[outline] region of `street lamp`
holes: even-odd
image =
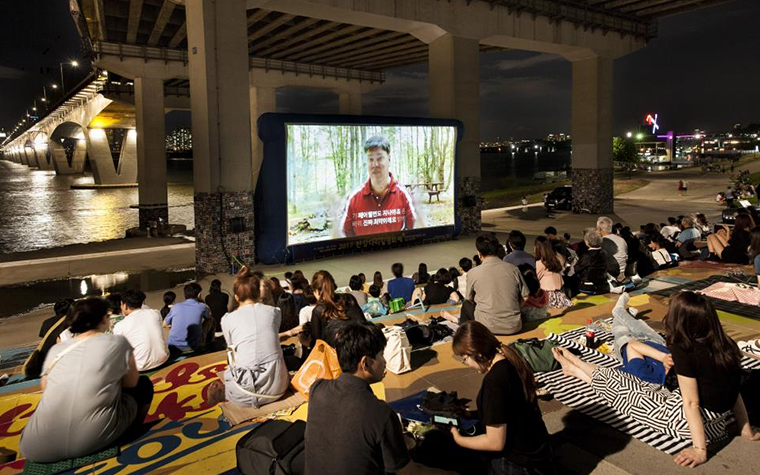
[[[61,81],[62,95],[65,91],[65,87],[64,78],[63,68],[64,62],[60,62],[62,63],[59,63],[60,69]],[[76,61],[70,61],[72,62],[68,63],[71,67],[77,68],[80,64]]]
[[[627,138],[631,138],[633,134],[631,133],[633,132],[627,132],[626,135]]]

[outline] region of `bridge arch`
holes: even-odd
[[[54,168],[49,145],[49,137],[47,133],[43,132],[39,132],[33,136],[31,140],[37,164],[40,170],[53,170]]]
[[[76,122],[68,121],[60,124],[54,129],[50,136],[49,141],[50,153],[54,168],[58,174],[79,174],[83,173],[87,154],[87,139],[86,128]]]

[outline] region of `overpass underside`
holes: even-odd
[[[480,231],[479,200],[463,199],[480,193],[479,124],[479,63],[481,52],[514,49],[557,54],[572,62],[572,115],[574,207],[597,213],[612,213],[612,77],[614,60],[644,47],[655,34],[658,18],[727,0],[393,0],[366,2],[340,0],[83,0],[72,3],[72,16],[87,48],[91,49],[97,66],[129,79],[128,83],[105,83],[98,92],[106,100],[133,105],[136,173],[142,226],[155,217],[168,218],[164,113],[171,108],[189,108],[192,113],[196,226],[196,268],[202,272],[218,272],[230,267],[224,249],[239,241],[249,244],[241,259],[253,263],[253,195],[262,159],[262,146],[254,128],[259,115],[276,110],[276,89],[286,87],[322,89],[339,95],[339,113],[361,115],[361,95],[383,84],[385,69],[427,61],[429,69],[430,117],[460,119],[465,127],[458,164],[458,210],[466,232]],[[42,161],[17,146],[10,152],[10,158],[34,166]],[[246,232],[230,235],[226,220],[244,218]]]

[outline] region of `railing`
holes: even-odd
[[[113,55],[122,58],[126,57],[135,58],[139,58],[145,60],[159,60],[167,62],[172,61],[178,61],[187,64],[188,60],[188,54],[186,50],[154,47],[133,45],[117,43],[111,43],[98,41],[93,44],[93,51],[96,56],[105,55]]]
[[[263,58],[251,57],[249,63],[249,67],[253,68],[293,73],[297,75],[302,74],[311,76],[323,77],[340,78],[343,79],[384,83],[385,79],[385,72],[379,72],[326,66]]]
[[[118,84],[110,82],[106,82],[99,91],[106,95],[134,95],[134,84]],[[189,97],[190,93],[190,88],[186,86],[164,86],[164,96],[185,96]]]

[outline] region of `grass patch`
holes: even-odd
[[[543,184],[529,185],[488,191],[483,193],[485,201],[484,209],[492,209],[520,205],[523,196],[527,196],[529,203],[541,203],[545,192],[549,192],[556,188],[567,184],[571,184],[571,180],[567,179],[548,184]],[[650,181],[640,178],[634,177],[629,179],[625,176],[616,177],[614,183],[614,196],[632,191],[647,185]]]

